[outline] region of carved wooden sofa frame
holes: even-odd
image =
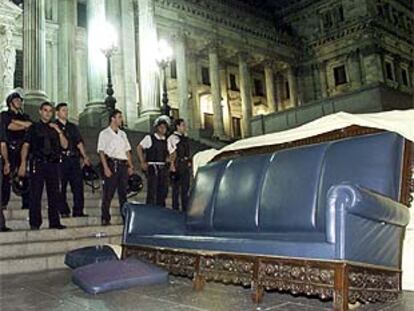
[[[289,291],[293,294],[302,294],[319,297],[324,300],[333,299],[333,310],[338,311],[348,310],[348,303],[364,302],[387,302],[397,300],[402,292],[401,283],[401,257],[399,269],[389,268],[346,261],[314,260],[310,259],[270,256],[249,255],[230,253],[158,247],[147,247],[123,245],[123,258],[137,258],[142,259],[167,269],[171,274],[192,278],[195,290],[202,290],[206,281],[215,281],[243,285],[252,289],[251,295],[253,302],[260,303],[265,290]],[[213,161],[247,155],[268,153],[288,148],[380,132],[380,130],[356,126],[352,126],[343,129],[292,142],[223,153],[217,156]],[[410,194],[413,190],[413,182],[411,178],[411,173],[413,165],[413,152],[412,143],[406,141],[405,146],[400,202],[408,206],[412,199]]]

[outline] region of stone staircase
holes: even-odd
[[[13,232],[0,232],[0,275],[51,270],[65,268],[64,261],[65,252],[82,247],[104,244],[120,244],[123,227],[116,195],[111,205],[112,225],[104,227],[100,225],[101,221],[101,213],[100,209],[101,191],[92,192],[90,188],[85,185],[85,212],[90,217],[80,218],[65,218],[60,221],[68,227],[63,230],[48,229],[47,210],[47,199],[44,194],[42,205],[42,211],[43,223],[41,229],[37,231],[31,231],[28,221],[28,210],[21,210],[21,199],[13,194],[8,207],[4,212],[7,225]],[[94,164],[100,163],[96,152],[96,146],[99,130],[91,128],[81,128],[87,152]],[[138,168],[137,157],[135,149],[137,144],[144,137],[145,133],[133,131],[126,131],[133,150],[133,157],[136,169]],[[191,140],[191,146],[193,153],[208,148],[207,143]],[[146,194],[145,190],[128,201],[144,202]],[[72,205],[72,196],[69,186],[67,196],[70,207]],[[167,206],[171,206],[171,189],[167,201]]]
[[[40,231],[33,231],[29,229],[28,218],[28,211],[21,209],[20,197],[12,196],[8,209],[4,212],[7,224],[14,231],[0,233],[0,275],[64,268],[64,254],[71,250],[83,247],[104,244],[120,244],[123,227],[118,204],[116,196],[111,207],[112,225],[104,227],[100,225],[101,220],[100,201],[101,194],[99,190],[94,193],[87,187],[85,187],[85,212],[90,216],[82,218],[65,218],[60,221],[68,227],[63,230],[48,229],[47,210],[47,198],[43,197],[42,208],[43,223]],[[141,193],[130,201],[143,201],[146,193]],[[70,207],[72,196],[68,190],[68,198]]]

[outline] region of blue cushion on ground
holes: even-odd
[[[116,254],[111,247],[107,246],[92,246],[73,250],[66,253],[65,258],[65,264],[73,269],[83,266],[95,263],[113,260],[117,260],[118,258]]]
[[[72,281],[86,292],[92,294],[97,294],[110,291],[122,289],[127,289],[135,286],[156,284],[168,282],[168,272],[157,267],[134,259],[109,261],[85,266],[75,269],[72,274]]]

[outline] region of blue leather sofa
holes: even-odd
[[[338,273],[350,273],[355,266],[354,278],[363,274],[388,275],[399,292],[400,263],[404,230],[409,221],[409,209],[401,203],[404,159],[407,144],[401,136],[387,131],[373,134],[326,142],[277,151],[273,153],[247,156],[213,162],[199,169],[192,190],[187,214],[155,206],[128,203],[125,207],[126,221],[123,238],[124,256],[135,254],[168,268],[173,272],[201,278],[211,272],[207,259],[211,258],[217,267],[219,257],[225,261],[233,257],[233,262],[252,263],[252,267],[241,266],[233,268],[237,276],[238,269],[242,280],[230,281],[246,285],[251,281],[256,290],[260,287],[292,290],[284,277],[283,286],[266,283],[260,284],[260,280],[272,275],[260,260],[264,261],[279,258],[278,264],[272,268],[292,266],[288,274],[293,275],[296,266],[312,288],[312,278],[304,269],[311,267],[319,270],[316,277],[320,278],[323,264],[328,268],[332,290],[324,291],[318,286],[306,293],[328,298],[335,296],[337,290],[343,290],[335,282]],[[350,301],[365,299],[355,291],[354,300],[348,291]],[[229,272],[225,265],[217,274]],[[375,270],[358,271],[362,267],[370,267]],[[246,281],[246,269],[253,277]],[[186,267],[180,268],[180,260],[185,260]],[[221,276],[216,275],[209,278],[221,280]],[[266,269],[260,278],[260,268]],[[207,267],[203,272],[200,265]],[[302,292],[300,285],[296,292]],[[177,261],[176,266],[170,261]]]

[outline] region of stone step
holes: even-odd
[[[6,232],[0,233],[0,251],[3,244],[16,243],[49,242],[47,241],[62,240],[74,240],[86,237],[106,236],[121,235],[123,230],[123,225],[113,225],[109,226],[99,226],[101,225],[94,226],[72,227],[62,230],[51,229],[31,230],[25,230]]]
[[[59,240],[34,242],[12,243],[1,245],[0,260],[23,258],[33,256],[46,255],[56,253],[64,253],[77,248],[87,246],[107,244],[121,244],[121,236],[118,234],[100,238],[90,237],[85,237],[76,239],[64,240]]]
[[[74,218],[67,218],[61,219],[61,223],[69,227],[97,226],[101,224],[101,216],[88,216],[90,217]],[[7,226],[15,230],[30,230],[30,226],[28,220],[24,219],[17,219],[7,221]],[[121,216],[113,215],[111,219],[111,224],[122,224],[122,220]],[[47,213],[42,213],[42,219],[43,223],[41,228],[48,228],[49,225],[47,217]]]
[[[60,269],[68,267],[64,263],[65,253],[59,253],[53,254],[36,256],[21,258],[13,258],[4,260],[0,260],[0,275],[14,274],[35,272]]]
[[[94,193],[90,193],[84,192],[84,197],[85,201],[98,200],[102,199],[102,194],[99,190],[99,192]],[[141,199],[145,199],[146,197],[146,191],[142,191],[136,195],[129,197],[133,200]],[[10,198],[10,204],[14,203],[21,204],[21,197],[18,196],[13,194]],[[73,196],[72,194],[69,190],[67,193],[67,200],[69,204],[73,201]],[[47,197],[45,193],[44,193],[42,197],[42,201],[47,201]],[[115,194],[113,199],[118,201],[118,198],[117,194]],[[171,195],[171,189],[168,194]]]
[[[23,257],[0,259],[0,275],[27,273],[32,272],[47,271],[61,269],[68,269],[68,267],[64,264],[64,260],[66,252],[72,250],[68,248],[65,252],[54,253]],[[92,243],[82,241],[78,241],[73,249],[96,245],[96,243]],[[112,238],[116,242],[117,238]]]
[[[3,211],[5,217],[7,221],[12,220],[27,220],[29,217],[29,211],[27,210],[17,209],[18,208],[13,209],[9,208],[9,209]],[[101,216],[101,211],[100,204],[96,203],[92,206],[87,206],[85,207],[84,212],[90,216],[96,217]],[[112,204],[110,211],[111,215],[115,215],[119,216],[120,214],[119,204],[115,203],[117,204]],[[42,211],[42,215],[47,215],[47,208],[43,206]]]

